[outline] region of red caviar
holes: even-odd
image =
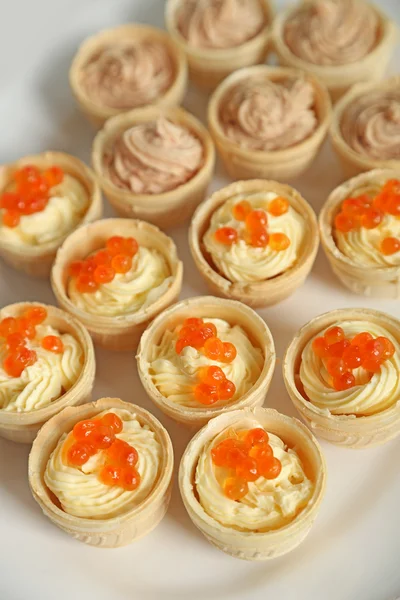
[[[219,400],[229,400],[234,396],[236,389],[234,383],[227,379],[221,368],[216,366],[211,366],[207,367],[202,367],[198,372],[200,383],[195,386],[193,392],[196,400],[202,404],[209,405],[213,404]]]
[[[215,233],[215,237],[218,242],[227,245],[231,245],[237,242],[238,238],[238,233],[235,228],[229,227],[222,227],[217,229]]]
[[[285,198],[281,197],[277,197],[268,204],[268,212],[274,216],[280,216],[288,212],[289,207],[289,203]]]
[[[45,336],[42,340],[41,344],[43,348],[54,353],[58,354],[62,354],[64,351],[64,345],[61,339],[57,336],[49,335],[51,336]]]

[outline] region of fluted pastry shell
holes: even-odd
[[[346,180],[362,172],[376,168],[400,169],[400,160],[377,160],[370,157],[359,154],[348,145],[343,137],[340,126],[343,114],[348,107],[356,98],[374,90],[381,91],[388,89],[400,87],[400,76],[398,75],[389,78],[379,83],[375,82],[361,83],[355,85],[346,93],[334,107],[329,133],[333,148],[341,163]]]
[[[120,351],[135,350],[139,342],[140,336],[151,320],[159,313],[177,300],[182,286],[183,265],[178,257],[176,247],[172,239],[167,236],[156,227],[143,221],[113,218],[101,220],[80,228],[70,235],[59,250],[51,274],[51,284],[58,303],[64,310],[71,314],[83,324],[91,335],[95,343],[107,349]],[[166,292],[147,307],[136,312],[114,317],[90,314],[76,306],[67,295],[68,267],[72,261],[84,259],[93,252],[104,247],[107,239],[112,235],[131,236],[135,238],[140,245],[158,250],[164,257],[170,269],[173,279]]]
[[[247,407],[252,408],[263,404],[270,385],[275,366],[276,355],[272,335],[265,321],[254,311],[241,303],[211,296],[203,296],[186,299],[167,309],[154,320],[142,335],[136,356],[139,376],[146,392],[155,405],[171,418],[188,426],[198,429],[214,417],[235,410]],[[162,335],[168,329],[172,329],[185,320],[194,316],[200,318],[216,318],[225,320],[231,325],[238,325],[242,327],[254,345],[262,350],[264,360],[262,370],[257,380],[247,393],[238,400],[225,406],[211,407],[201,406],[194,408],[177,404],[162,395],[153,382],[149,372],[149,353],[151,348],[159,343]]]
[[[223,81],[214,92],[210,99],[208,107],[208,121],[209,129],[219,154],[229,175],[235,180],[257,178],[274,179],[285,181],[301,174],[311,165],[327,133],[331,115],[331,102],[326,88],[323,83],[310,73],[305,73],[298,70],[264,65],[259,65],[239,70],[232,74]],[[225,134],[221,125],[219,116],[221,104],[226,96],[228,90],[241,81],[254,76],[264,77],[269,80],[278,82],[292,78],[303,78],[313,86],[315,99],[314,108],[318,121],[318,125],[311,135],[299,143],[285,149],[269,151],[248,149],[241,146],[228,138]]]
[[[32,494],[44,513],[53,523],[76,539],[90,545],[105,548],[114,548],[129,544],[145,536],[159,524],[167,511],[170,499],[173,464],[173,450],[171,441],[167,431],[153,415],[143,408],[116,398],[102,398],[94,402],[77,407],[67,408],[55,416],[42,428],[33,444],[29,459],[28,475]],[[69,433],[77,422],[93,417],[104,410],[117,408],[127,410],[137,416],[140,423],[148,425],[156,435],[162,449],[162,462],[158,478],[153,489],[145,500],[122,515],[105,519],[92,519],[73,516],[63,511],[44,482],[44,474],[48,460],[63,433]]]
[[[334,103],[345,94],[354,84],[367,81],[377,81],[383,78],[385,71],[390,59],[398,37],[398,31],[394,22],[383,14],[376,5],[367,2],[377,14],[380,24],[380,40],[373,50],[362,59],[352,63],[337,65],[317,65],[304,60],[293,54],[287,45],[284,36],[284,31],[286,23],[292,16],[298,12],[300,3],[294,3],[278,14],[273,23],[271,36],[274,50],[278,57],[279,65],[299,69],[307,72],[319,78],[327,87]],[[303,2],[307,5],[307,0]]]
[[[165,19],[166,27],[171,37],[186,55],[189,69],[189,77],[197,86],[206,90],[213,90],[221,81],[235,70],[264,62],[271,48],[271,25],[273,18],[273,9],[270,0],[262,0],[261,5],[265,14],[266,25],[256,36],[244,43],[234,47],[221,49],[209,48],[198,48],[190,46],[178,30],[175,14],[178,6],[182,0],[168,0],[165,9]]]
[[[369,186],[376,187],[377,184],[381,186],[389,179],[400,179],[400,164],[398,170],[384,169],[376,169],[362,173],[340,185],[332,191],[322,208],[319,217],[319,222],[321,241],[324,250],[333,271],[344,285],[354,293],[376,298],[400,299],[400,266],[376,267],[369,265],[362,266],[343,254],[337,246],[333,235],[334,219],[343,201],[352,195],[357,190],[363,189],[367,190]]]
[[[188,445],[181,460],[179,472],[179,486],[184,505],[195,526],[200,530],[210,543],[232,556],[246,560],[259,561],[276,558],[296,548],[306,537],[317,515],[325,491],[326,475],[325,461],[319,444],[307,427],[297,420],[270,409],[257,407],[251,409],[247,408],[223,414],[213,419],[195,435]],[[216,437],[221,431],[230,426],[239,425],[245,417],[255,417],[266,431],[276,434],[299,455],[307,476],[314,482],[314,489],[308,504],[291,523],[278,529],[265,532],[242,531],[223,525],[208,515],[202,507],[197,496],[195,482],[195,473],[200,454],[204,446]]]
[[[165,106],[173,106],[181,104],[185,95],[187,86],[187,63],[183,51],[174,43],[166,32],[158,28],[140,24],[126,24],[109,29],[103,30],[85,40],[79,48],[72,62],[69,73],[69,80],[72,91],[83,113],[96,128],[100,128],[106,120],[125,111],[121,109],[98,105],[88,97],[83,88],[80,81],[81,70],[90,58],[100,49],[106,45],[120,44],[123,39],[134,41],[151,40],[160,42],[167,47],[175,68],[175,77],[172,85],[152,104],[159,104]]]
[[[389,408],[378,413],[366,416],[344,415],[333,415],[327,411],[323,415],[315,409],[314,405],[303,396],[300,391],[299,371],[302,351],[309,340],[319,332],[339,321],[360,320],[381,325],[400,343],[400,322],[390,315],[370,309],[356,308],[350,308],[331,311],[315,318],[301,328],[288,346],[283,363],[283,375],[286,387],[293,403],[303,419],[315,435],[338,445],[350,448],[364,448],[382,444],[397,436],[400,432],[400,401]]]
[[[240,301],[252,307],[263,307],[276,304],[292,294],[305,280],[312,268],[318,248],[319,240],[317,221],[314,211],[305,199],[293,187],[274,181],[269,181],[261,180],[238,181],[219,190],[199,206],[194,215],[189,232],[189,243],[192,256],[197,268],[207,284],[211,292],[215,295]],[[231,282],[218,272],[204,246],[203,237],[209,226],[212,215],[226,200],[237,194],[244,194],[255,191],[269,191],[285,197],[293,208],[299,212],[306,222],[309,230],[304,242],[301,254],[295,264],[285,272],[273,278],[257,282]]]
[[[4,307],[0,311],[0,319],[11,316],[15,317],[20,316],[24,310],[35,306],[44,307],[47,311],[47,317],[46,322],[61,333],[69,333],[78,341],[82,350],[83,358],[81,373],[73,386],[58,399],[44,407],[27,412],[7,412],[0,409],[0,436],[15,442],[28,444],[32,443],[43,424],[65,408],[79,405],[91,400],[96,367],[94,350],[92,341],[86,330],[77,320],[67,313],[53,306],[35,302],[21,302]]]
[[[135,109],[110,119],[98,133],[94,140],[92,150],[92,164],[105,195],[119,215],[123,217],[144,219],[163,229],[174,227],[189,219],[200,202],[204,199],[209,184],[213,175],[215,163],[215,149],[208,130],[192,115],[183,109],[178,107],[149,106],[149,107]],[[109,140],[125,130],[135,125],[155,120],[160,117],[164,117],[192,132],[201,142],[203,149],[203,160],[202,165],[196,174],[185,183],[172,190],[157,194],[137,194],[129,190],[121,189],[114,185],[104,173],[103,162],[104,150]]]
[[[45,169],[55,165],[59,166],[68,174],[76,178],[87,190],[89,201],[87,211],[78,225],[83,225],[101,218],[103,212],[101,190],[93,171],[76,157],[60,152],[48,151],[43,153],[24,157],[12,163],[3,166],[0,170],[0,194],[9,183],[13,173],[17,170],[27,165],[34,165],[41,169]],[[0,256],[15,269],[22,271],[31,276],[43,278],[48,278],[58,248],[62,243],[66,236],[62,239],[31,247],[24,246],[19,248],[7,243],[0,238]]]

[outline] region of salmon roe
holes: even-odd
[[[269,479],[274,479],[279,476],[282,468],[281,462],[273,454],[273,450],[269,442],[268,434],[261,427],[237,433],[233,432],[231,436],[227,437],[212,448],[211,453],[213,464],[228,470],[223,485],[224,492],[227,497],[236,501],[241,500],[249,491],[248,483],[256,481],[260,476]]]
[[[84,260],[79,260],[71,262],[68,269],[70,278],[76,279],[76,287],[79,292],[84,293],[95,293],[99,288],[99,286],[109,283],[115,278],[116,274],[123,274],[128,272],[132,269],[133,257],[137,254],[139,247],[137,241],[132,237],[111,236],[106,242],[106,247],[98,251]]]
[[[261,209],[252,209],[251,205],[248,201],[244,200],[233,206],[232,211],[233,216],[237,221],[244,222],[245,230],[243,234],[243,238],[247,243],[253,247],[264,248],[268,246],[275,251],[279,251],[286,250],[290,244],[290,240],[285,234],[281,233],[269,234],[267,229],[268,221],[268,216],[266,211]],[[241,237],[238,230],[232,227],[221,227],[215,231],[214,235],[217,242],[230,246],[238,242]],[[285,198],[277,197],[269,203],[267,209],[268,213],[274,216],[279,216],[287,212],[289,208],[289,203]]]
[[[0,195],[0,209],[3,209],[2,221],[3,225],[12,228],[17,227],[22,216],[29,215],[42,211],[45,209],[50,198],[50,189],[63,181],[64,173],[62,169],[57,166],[53,166],[45,170],[41,170],[37,167],[33,165],[27,165],[13,173],[13,192],[5,192]]]
[[[86,463],[88,459],[100,452],[104,451],[104,461],[100,461],[100,466],[97,473],[99,480],[107,486],[117,486],[133,492],[140,484],[140,475],[137,469],[139,458],[137,450],[125,441],[115,437],[123,431],[123,421],[114,413],[110,412],[99,418],[88,419],[79,422],[74,426],[73,430],[64,447],[63,456],[65,462],[72,466],[79,467]]]
[[[378,373],[383,363],[394,355],[395,347],[391,340],[383,336],[375,338],[368,332],[360,332],[351,339],[347,339],[342,328],[335,326],[327,329],[323,336],[315,337],[312,343],[312,348],[315,355],[323,361],[326,370],[332,379],[331,384],[334,389],[338,391],[349,389],[355,386],[355,377],[352,371],[360,367],[371,373]]]

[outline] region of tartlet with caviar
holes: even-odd
[[[311,269],[318,249],[319,239],[316,217],[311,207],[294,188],[277,182],[264,180],[238,181],[216,192],[198,208],[194,216],[189,233],[190,249],[197,268],[214,294],[238,300],[255,307],[272,305],[292,294],[304,281]]]
[[[270,25],[274,16],[270,0],[168,0],[165,14],[166,26],[174,42],[180,47],[187,57],[190,79],[201,88],[212,89],[234,70],[256,64],[263,63],[270,49]]]
[[[48,277],[57,250],[69,233],[81,225],[95,220],[101,217],[102,211],[101,191],[93,172],[77,158],[60,152],[46,152],[41,154],[28,156],[6,165],[0,171],[0,256],[13,267],[30,275],[40,277]]]
[[[169,504],[173,463],[173,449],[168,433],[157,419],[143,408],[116,398],[105,398],[79,407],[66,409],[51,419],[40,431],[33,445],[29,458],[29,483],[34,497],[46,516],[56,525],[76,539],[93,546],[108,548],[126,545],[141,538],[155,528],[165,515]]]
[[[102,31],[85,40],[79,48],[70,68],[69,79],[73,93],[82,111],[96,127],[100,127],[109,118],[126,111],[150,104],[158,104],[166,106],[180,105],[186,92],[187,80],[187,66],[184,54],[163,30],[153,27],[136,24],[129,24]]]
[[[298,332],[288,347],[283,364],[283,372],[286,386],[291,399],[303,418],[315,434],[336,444],[356,448],[362,448],[384,443],[400,434],[400,322],[387,314],[367,309],[343,309],[330,312],[313,319]]]
[[[381,13],[378,7],[362,0],[307,0],[290,6],[278,15],[273,24],[272,33],[273,44],[280,64],[310,72],[326,84],[334,101],[341,97],[352,85],[361,82],[381,79],[392,54],[396,41],[397,31],[394,22]]]
[[[42,425],[65,407],[77,405],[90,400],[94,381],[95,369],[95,359],[92,340],[82,325],[63,311],[54,307],[35,303],[24,302],[7,306],[0,310],[0,436],[21,443],[31,443]]]
[[[391,168],[400,169],[400,76],[395,76],[378,83],[366,83],[356,85],[336,104],[330,129],[330,135],[333,147],[341,162],[346,176],[351,177],[361,172],[376,168]]]
[[[97,345],[113,350],[129,350],[136,349],[141,334],[151,320],[164,309],[177,300],[181,289],[183,268],[173,241],[153,225],[140,221],[125,219],[105,219],[81,228],[68,238],[58,252],[52,271],[51,282],[54,293],[60,306],[77,318],[88,330]]]
[[[208,108],[208,118],[209,128],[217,149],[229,174],[235,179],[264,178],[283,180],[297,176],[309,167],[326,135],[331,114],[331,102],[324,84],[312,75],[297,70],[262,65],[240,70],[230,75],[220,84],[211,97]]]
[[[275,558],[289,552],[300,544],[307,535],[315,519],[324,494],[326,475],[325,462],[319,445],[308,429],[296,419],[281,414],[274,410],[261,407],[230,412],[215,418],[196,434],[187,447],[181,461],[179,473],[179,485],[185,507],[193,522],[211,543],[232,556],[243,559],[258,561]]]
[[[106,197],[121,216],[138,218],[151,222],[163,229],[178,225],[189,218],[199,203],[204,199],[208,185],[213,175],[215,160],[215,150],[210,136],[206,128],[192,115],[180,108],[148,107],[128,112],[109,120],[97,135],[93,143],[92,158],[93,166]]]
[[[137,354],[138,372],[145,390],[153,402],[170,417],[187,425],[199,428],[212,418],[220,414],[240,408],[262,405],[270,384],[275,364],[275,354],[274,343],[268,326],[252,309],[238,302],[210,297],[191,298],[174,305],[159,315],[144,333],[141,339]]]
[[[368,296],[398,299],[400,295],[400,169],[377,169],[363,173],[338,186],[330,195],[321,211],[319,219],[322,244],[334,272],[344,285],[356,293]]]

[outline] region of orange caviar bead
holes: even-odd
[[[227,378],[221,368],[217,366],[210,366],[208,367],[203,367],[199,370],[198,375],[201,381],[206,384],[210,386],[216,386]]]
[[[282,233],[273,233],[270,235],[269,244],[270,248],[275,251],[283,251],[287,249],[290,245],[290,243],[291,243],[289,238],[286,234]]]
[[[250,457],[246,457],[236,468],[236,474],[239,479],[243,479],[244,481],[251,482],[255,481],[260,477],[259,473],[256,460],[255,460]]]
[[[254,428],[249,430],[245,437],[245,441],[247,445],[251,446],[255,446],[264,445],[268,444],[269,438],[268,433],[264,429],[260,428]]]
[[[103,425],[99,422],[97,426],[89,432],[87,436],[87,440],[97,449],[106,449],[110,447],[114,441],[115,437],[114,433],[111,428]]]
[[[380,372],[380,369],[383,361],[372,357],[370,358],[363,359],[362,368],[369,372],[376,373]]]
[[[175,346],[175,350],[177,354],[180,354],[185,347],[190,345],[189,340],[185,338],[179,338],[176,342]]]
[[[373,339],[368,341],[364,348],[365,359],[371,359],[380,361],[384,360],[384,355],[385,345],[378,339]]]
[[[36,306],[37,307],[32,307],[28,309],[25,313],[25,315],[26,319],[35,325],[38,325],[44,322],[47,317],[47,311],[44,307]]]
[[[285,198],[281,197],[277,197],[268,204],[268,212],[274,216],[280,216],[288,212],[289,207],[289,203]]]
[[[25,368],[25,366],[22,361],[20,361],[14,354],[9,354],[4,360],[3,367],[8,376],[16,378],[20,377],[22,373]]]
[[[248,486],[247,482],[242,479],[235,477],[228,477],[224,483],[224,492],[226,496],[232,500],[239,500],[243,498],[248,492]]]
[[[79,292],[84,293],[92,293],[98,290],[98,285],[92,276],[84,274],[80,274],[76,282],[76,287]]]
[[[106,451],[106,455],[108,460],[114,464],[122,466],[129,466],[134,467],[138,462],[139,458],[137,450],[132,446],[126,442],[117,438],[110,447]]]
[[[246,228],[250,231],[256,231],[263,227],[267,224],[267,215],[265,211],[260,209],[252,210],[252,211],[248,213],[245,219]]]
[[[264,460],[273,456],[273,451],[271,446],[267,443],[264,444],[252,446],[248,452],[249,456],[256,460],[258,465]]]
[[[6,210],[3,214],[2,218],[2,222],[4,226],[11,228],[13,228],[17,227],[20,221],[20,214],[18,211],[14,210]]]
[[[132,259],[130,255],[124,254],[117,254],[112,258],[111,265],[115,273],[122,274],[126,273],[130,271],[132,267]]]
[[[369,208],[371,206],[371,202],[370,198],[366,195],[362,195],[357,197],[352,198],[348,198],[342,202],[342,209],[343,213],[347,215],[351,215],[360,216],[364,210]]]
[[[387,237],[381,241],[380,248],[381,252],[385,255],[391,255],[397,253],[400,249],[400,241],[398,238],[392,237]]]
[[[237,355],[237,352],[236,348],[232,343],[228,342],[223,342],[223,351],[220,360],[225,363],[230,363],[235,359]]]
[[[238,439],[227,438],[222,441],[212,448],[211,453],[213,462],[217,466],[229,468],[233,468],[244,459],[246,455],[243,449],[243,446]]]
[[[385,360],[390,359],[395,353],[395,346],[388,338],[381,336],[375,339],[378,341],[382,344],[383,348],[383,356]]]
[[[186,326],[190,327],[199,328],[203,325],[203,320],[204,319],[191,317],[192,318],[189,318],[185,319],[183,325]]]
[[[97,267],[98,266],[95,261],[94,256],[93,256],[86,258],[83,262],[81,271],[80,275],[89,275],[93,276],[93,274]]]
[[[208,339],[212,337],[217,337],[218,334],[216,326],[213,323],[207,322],[200,327],[200,331],[202,336],[204,340]]]
[[[343,355],[346,349],[351,345],[349,340],[345,339],[342,340],[333,344],[329,345],[328,350],[328,356],[330,357],[341,358]]]
[[[355,219],[351,216],[347,215],[343,213],[338,213],[335,217],[334,221],[335,227],[339,232],[346,233],[356,228],[356,223]]]
[[[82,441],[88,438],[91,434],[98,426],[98,422],[92,419],[83,420],[75,424],[73,431],[73,436],[78,440]]]
[[[111,428],[115,435],[121,432],[123,428],[123,423],[119,416],[114,413],[110,412],[103,416],[101,420],[103,424],[104,425],[110,428]]]
[[[231,381],[227,379],[226,379],[220,383],[218,390],[219,394],[219,398],[222,400],[229,400],[234,396],[236,392],[236,388],[235,384]]]
[[[351,341],[351,345],[353,345],[357,346],[361,349],[365,348],[364,347],[367,343],[368,342],[373,339],[373,336],[368,332],[362,332],[356,335],[355,335]]]
[[[328,353],[329,346],[324,337],[318,337],[313,340],[312,344],[312,348],[316,356],[320,358],[327,358],[329,355],[329,351]]]
[[[193,391],[195,399],[200,403],[206,405],[211,405],[218,401],[219,397],[218,390],[216,386],[211,386],[204,383],[200,383],[194,387]]]
[[[44,337],[41,342],[42,347],[47,350],[56,354],[62,354],[64,351],[64,345],[62,340],[58,336],[50,335]]]
[[[251,211],[252,210],[251,205],[248,201],[244,200],[234,205],[232,209],[232,213],[235,219],[241,221],[245,221],[246,217]]]
[[[20,333],[16,332],[18,333],[13,333],[7,336],[6,341],[8,350],[12,350],[24,346],[25,340],[24,336]]]
[[[52,166],[43,172],[43,177],[47,184],[51,187],[58,185],[63,181],[64,177],[64,173],[62,169],[60,167],[56,166]]]
[[[219,338],[215,337],[211,337],[206,340],[204,344],[204,352],[206,356],[212,360],[220,361],[223,356],[224,350],[223,342]]]
[[[0,337],[6,337],[9,335],[18,331],[18,320],[13,317],[9,317],[2,319],[0,322]]]
[[[225,245],[231,245],[237,242],[238,238],[238,233],[235,228],[227,227],[222,227],[217,229],[214,234],[216,241]]]
[[[388,213],[394,216],[400,216],[400,195],[396,195],[398,196],[393,196],[388,200],[386,209]]]
[[[82,270],[84,263],[83,261],[75,261],[71,262],[68,268],[68,272],[69,276],[74,278],[79,276]]]
[[[270,241],[270,237],[267,231],[264,227],[257,229],[253,229],[250,234],[247,238],[251,246],[256,247],[266,247]]]
[[[12,192],[4,192],[0,197],[0,208],[2,209],[6,209],[13,210],[17,204],[19,200],[19,196],[16,194]]]
[[[360,367],[362,362],[362,351],[358,345],[350,344],[344,351],[342,356],[343,360],[346,370],[351,370]]]
[[[361,226],[367,229],[371,229],[375,228],[380,225],[383,219],[383,213],[373,208],[369,208],[361,215],[360,222]]]
[[[350,372],[344,372],[340,377],[336,378],[333,379],[333,386],[335,390],[339,391],[343,391],[349,389],[355,385],[355,379],[354,375]]]
[[[326,362],[326,369],[331,376],[335,378],[338,378],[342,376],[346,371],[345,365],[343,360],[339,358],[329,358]]]
[[[95,454],[96,450],[90,444],[81,442],[76,442],[69,447],[67,454],[67,459],[70,464],[74,466],[81,466],[87,462],[91,456]]]
[[[126,490],[131,491],[136,490],[140,483],[140,476],[136,469],[132,467],[131,469],[129,467],[122,470],[121,482],[121,486]]]
[[[112,465],[105,465],[102,469],[99,474],[99,478],[102,483],[108,486],[117,486],[121,484],[122,480],[122,474],[123,470],[120,466]]]
[[[106,247],[107,249],[113,256],[119,254],[123,254],[125,249],[125,241],[123,237],[121,236],[111,236],[106,242]]]
[[[105,265],[99,265],[94,272],[93,277],[94,281],[100,285],[109,283],[113,280],[115,276],[115,272],[113,268],[109,266]]]
[[[258,466],[259,474],[265,478],[271,480],[269,479],[274,479],[278,477],[282,469],[282,465],[279,459],[278,460],[275,456],[271,456],[263,459],[258,462]]]
[[[138,251],[139,247],[138,243],[136,239],[132,237],[129,237],[124,239],[124,253],[131,257],[135,256]]]
[[[98,265],[107,265],[109,266],[111,264],[112,256],[107,250],[99,250],[93,257],[94,262]]]
[[[26,338],[31,340],[35,338],[36,334],[36,329],[34,324],[26,318],[22,317],[18,319],[18,331]]]
[[[328,345],[331,345],[337,342],[344,340],[345,336],[344,332],[342,328],[337,326],[334,326],[327,329],[324,334],[324,338]]]

